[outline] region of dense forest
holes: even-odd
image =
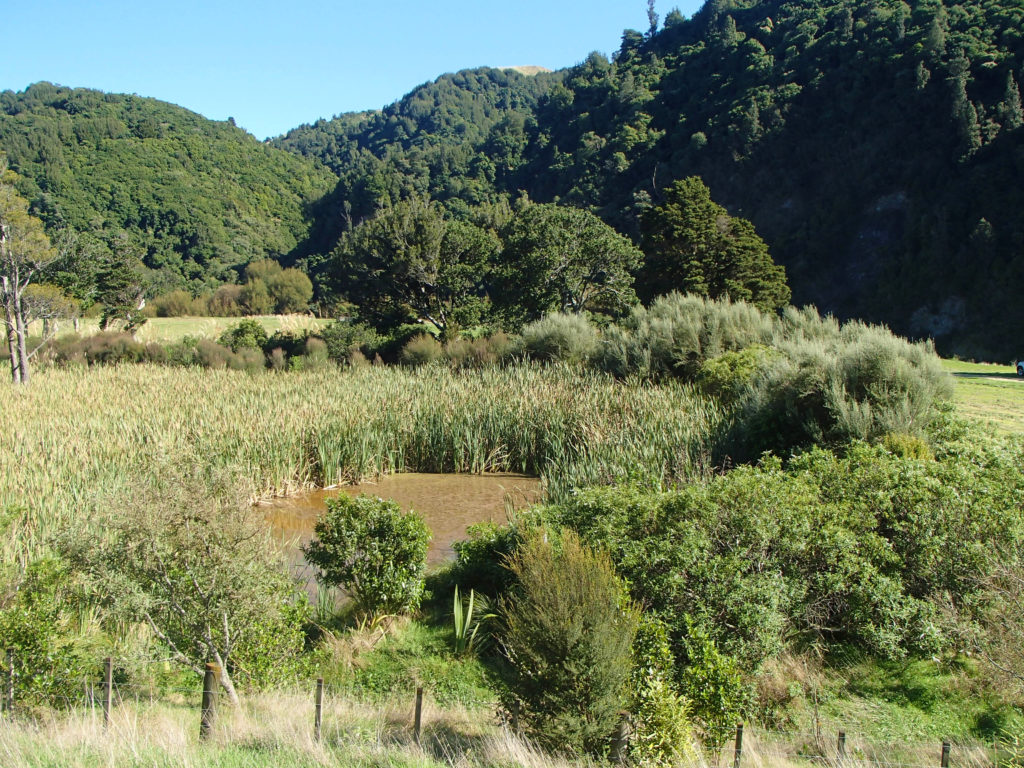
[[[501,211],[525,200],[583,207],[641,245],[645,214],[664,203],[666,191],[685,178],[700,177],[728,213],[751,222],[785,271],[795,304],[814,303],[823,311],[887,323],[902,334],[934,338],[942,352],[1004,360],[1017,355],[1013,288],[1024,272],[1024,202],[1019,182],[1024,166],[1024,115],[1020,95],[1024,49],[1024,9],[1012,0],[892,2],[710,0],[692,19],[673,11],[644,31],[627,30],[612,59],[596,52],[568,71],[533,74],[486,68],[443,75],[382,110],[342,115],[295,129],[263,146],[240,130],[149,99],[64,89],[44,84],[0,96],[0,144],[36,213],[47,223],[97,231],[110,246],[127,241],[141,250],[155,290],[185,288],[197,294],[221,282],[235,282],[247,262],[268,257],[309,270],[322,300],[339,282],[331,267],[351,230],[399,202],[434,200],[448,218],[496,230],[509,216]]]
[[[964,2],[946,6],[939,2],[749,2],[712,0],[691,20],[673,11],[656,30],[624,32],[621,48],[611,61],[596,52],[575,68],[538,83],[541,94],[533,112],[513,110],[493,123],[474,122],[479,132],[452,130],[451,111],[478,102],[461,90],[482,91],[485,81],[465,75],[423,87],[370,122],[353,115],[293,131],[278,145],[315,154],[339,172],[335,227],[341,227],[400,196],[426,192],[456,209],[504,194],[591,208],[620,231],[638,236],[640,217],[671,181],[698,173],[729,211],[750,219],[787,270],[795,299],[838,314],[883,321],[908,334],[934,337],[944,351],[1004,358],[1015,354],[1014,292],[1021,274],[1024,227],[1019,179],[1024,166],[1024,124],[1019,88],[1024,60],[1024,8],[1006,0]],[[332,153],[323,136],[344,135]],[[382,133],[399,140],[381,146]]]
[[[177,106],[147,98],[37,83],[20,93],[0,92],[0,146],[13,170],[20,174],[19,190],[52,233],[65,226],[94,239],[101,248],[123,253],[143,263],[151,296],[180,288],[196,293],[238,279],[236,270],[252,261],[288,254],[308,235],[313,204],[333,185],[331,174],[317,164],[268,148],[229,121],[216,123]]]

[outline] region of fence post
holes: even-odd
[[[211,734],[216,718],[217,691],[220,675],[220,666],[214,663],[207,663],[205,668],[202,699],[200,735],[200,739],[207,739]]]
[[[740,768],[742,752],[743,732],[743,723],[737,724],[735,742],[734,757],[733,768]]]
[[[113,662],[112,657],[106,657],[104,661],[104,677],[103,700],[104,729],[108,729],[110,725],[112,701],[113,681]]]
[[[414,722],[414,740],[417,745],[420,745],[421,726],[422,718],[422,710],[423,690],[422,686],[418,686],[416,692],[416,696]]]
[[[845,759],[846,755],[846,732],[841,730],[838,732],[837,753],[839,759]]]
[[[14,653],[14,649],[9,648],[6,653],[7,669],[7,674],[5,696],[5,706],[9,716],[13,714],[15,681]]]
[[[941,755],[941,768],[949,768],[950,760],[951,743],[948,741],[943,741]]]
[[[324,685],[324,678],[319,676],[316,683],[315,696],[314,740],[318,742],[321,740],[322,724],[322,712]]]
[[[520,719],[521,703],[518,699],[513,702],[511,717],[511,721],[512,731],[514,735],[519,736],[520,734]]]
[[[620,712],[620,719],[613,736],[609,758],[612,763],[619,764],[625,762],[632,730],[629,712]]]

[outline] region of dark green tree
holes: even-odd
[[[145,297],[140,266],[124,249],[110,255],[98,268],[96,278],[98,288],[96,299],[103,307],[100,325],[103,330],[115,325],[120,325],[125,331],[134,334],[137,329],[147,321],[142,311],[145,306]]]
[[[766,310],[781,308],[788,303],[790,296],[783,267],[774,263],[763,240],[758,236],[750,222],[744,219],[730,216],[724,208],[712,201],[709,189],[699,177],[690,177],[676,182],[664,191],[664,202],[646,211],[641,220],[642,245],[646,258],[640,281],[641,295],[647,301],[673,290],[716,298],[727,296],[733,299],[746,301]]]
[[[640,265],[643,255],[628,239],[586,210],[552,204],[527,205],[504,230],[504,246],[494,278],[492,299],[509,319],[522,322],[536,319],[549,312],[581,313],[585,311],[612,314],[620,313],[636,302],[632,274]]]
[[[430,322],[443,334],[447,335],[453,327],[473,322],[480,316],[484,270],[499,246],[496,237],[471,224],[446,220],[440,206],[424,198],[414,198],[385,209],[375,218],[360,225],[344,238],[332,257],[328,277],[335,290],[359,307],[360,316],[381,329],[409,322]]]

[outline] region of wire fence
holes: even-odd
[[[853,730],[817,727],[812,731],[777,730],[752,724],[737,724],[735,735],[711,762],[719,768],[769,768],[787,763],[834,768],[1001,768],[1024,765],[1024,737],[1014,736],[984,744],[975,740],[927,740],[877,741]],[[19,667],[12,650],[0,658],[0,717],[8,720],[38,712],[41,706],[69,711],[94,711],[108,729],[117,710],[172,705],[194,709],[201,739],[209,736],[217,720],[218,702],[222,695],[219,666],[210,663],[192,685],[181,683],[181,674],[173,675],[178,682],[161,681],[141,684],[114,679],[115,661],[109,657],[103,660],[102,676],[64,686],[64,692],[47,691],[46,696],[18,695]],[[326,715],[344,709],[344,703],[352,697],[351,688],[331,685],[321,679],[298,681],[289,689],[307,702],[301,706],[291,704],[293,717],[305,716],[311,736],[318,742],[324,737]],[[424,725],[424,704],[431,694],[421,686],[408,691],[408,705],[389,706],[392,719],[400,723],[414,743],[420,744]],[[520,706],[504,711],[494,699],[485,701],[459,701],[463,707],[493,707],[495,724],[520,736]],[[180,663],[177,658],[150,659],[140,665],[162,668]],[[625,740],[614,752],[628,755],[629,729],[625,728],[619,737]],[[330,729],[336,733],[340,724],[332,724]],[[141,662],[132,660],[131,667],[139,667]]]

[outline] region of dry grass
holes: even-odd
[[[217,339],[228,327],[235,325],[244,318],[238,317],[177,317],[175,318],[149,318],[137,333],[136,338],[143,342],[170,342],[177,341],[186,336]],[[305,314],[269,315],[246,318],[258,321],[270,336],[277,331],[293,332],[322,328],[331,321],[313,317]],[[86,318],[79,321],[80,332],[84,335],[99,333],[99,320],[95,318]],[[61,323],[58,335],[74,334],[74,326],[66,321]],[[41,333],[41,321],[30,326],[30,332]]]
[[[197,708],[156,703],[126,702],[115,708],[109,732],[104,730],[100,711],[92,709],[43,715],[31,720],[0,721],[0,763],[6,768],[49,766],[122,766],[153,765],[187,768],[203,766],[452,766],[456,768],[519,766],[526,768],[586,768],[600,764],[588,759],[562,759],[547,755],[512,734],[490,714],[476,710],[436,708],[426,699],[420,747],[412,739],[412,700],[376,707],[328,696],[324,704],[322,741],[313,740],[313,697],[302,690],[248,697],[237,711],[222,706],[211,740],[199,742]],[[745,729],[741,768],[806,768],[813,765],[835,768],[933,768],[939,764],[940,743],[902,744],[871,744],[853,732],[846,736],[845,756],[839,756],[836,733],[783,735],[750,728]],[[981,746],[953,744],[952,763],[959,768],[982,768],[993,764],[993,753]],[[685,768],[733,765],[734,745],[730,741],[719,755],[691,757]]]

